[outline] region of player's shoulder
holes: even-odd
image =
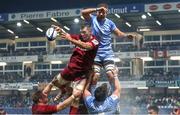
[[[94,35],[93,34],[91,39],[93,40],[94,39],[98,40],[96,36]]]
[[[95,19],[97,16],[93,14],[92,14],[89,16],[93,19]]]
[[[94,100],[94,97],[91,95],[89,95],[83,98],[86,100],[84,101],[91,102]]]
[[[114,24],[114,23],[111,19],[107,18],[106,17],[106,21],[109,23]]]

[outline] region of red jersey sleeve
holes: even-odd
[[[57,112],[57,108],[56,105],[34,105],[32,108],[32,113],[35,114],[49,114],[56,113]]]
[[[71,37],[74,39],[79,40],[79,35],[72,34]]]
[[[56,113],[57,112],[57,108],[56,105],[48,105],[44,108],[47,108],[45,109],[46,113]]]

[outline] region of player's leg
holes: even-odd
[[[54,79],[58,79],[54,81],[56,81],[57,82],[52,82],[52,84],[60,89],[60,91],[54,99],[54,101],[56,101],[60,99],[64,94],[69,95],[72,93],[71,82],[72,81],[68,81],[63,78],[60,72],[59,74],[54,77]]]
[[[107,60],[106,62],[105,60],[103,64],[106,71],[106,73],[108,77],[109,82],[111,86],[111,90],[109,90],[109,95],[111,95],[111,94],[114,90],[114,84],[113,83],[114,77],[118,77],[118,67],[113,63],[115,62],[111,60]],[[118,105],[116,109],[117,114],[121,113],[120,112],[120,103],[118,103]]]
[[[60,73],[56,75],[51,82],[47,84],[47,85],[43,90],[44,95],[45,94],[49,94],[49,93],[51,90],[53,86],[55,86],[61,89],[63,89],[64,86],[70,83],[68,82],[70,81],[67,81],[62,78],[61,79],[61,74]]]
[[[78,114],[79,106],[80,102],[80,98],[76,98],[71,105],[69,114],[71,115],[76,114]],[[84,88],[86,84],[86,79],[83,79],[73,82],[73,88],[75,88],[79,90],[83,93]]]
[[[72,105],[70,109],[70,114],[88,114],[88,112],[84,102],[83,96],[80,97],[80,98],[75,101]],[[88,73],[86,72],[84,73],[87,73],[85,77],[82,76],[82,77],[87,79],[88,81],[89,77],[93,77],[94,73],[93,68],[91,71],[90,69]],[[87,83],[85,85],[84,83],[86,82],[82,82],[80,87],[79,84],[80,83],[75,83],[79,85],[75,86],[76,88],[81,89],[82,85],[84,87],[83,90],[84,92],[84,89]]]
[[[92,85],[96,85],[100,76],[101,69],[102,65],[101,56],[97,54],[94,60],[93,70],[94,72],[92,73],[94,73],[92,81]]]
[[[115,62],[111,60],[108,60],[104,61],[103,65],[106,71],[106,73],[108,77],[108,79],[110,83],[112,89],[112,91],[114,87],[113,84],[113,80],[116,75],[117,77],[117,74],[118,70],[116,70],[117,68],[114,63]]]
[[[94,61],[93,70],[94,68],[94,73],[92,81],[92,85],[96,85],[99,79],[102,65],[101,64],[100,62],[96,61],[95,63]]]

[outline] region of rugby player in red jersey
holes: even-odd
[[[49,83],[42,92],[41,90],[40,92],[40,90],[35,92],[32,96],[33,103],[32,110],[32,114],[52,114],[62,110],[70,105],[74,100],[76,98],[80,96],[81,96],[81,91],[80,91],[76,89],[74,89],[73,94],[68,98],[64,101],[63,102],[56,105],[49,105],[48,102],[48,94],[44,94],[44,90],[45,91],[51,87]]]
[[[57,75],[56,75],[54,79],[57,79],[57,82],[51,83],[53,82],[50,82],[51,86],[45,93],[50,91],[50,89],[54,86],[58,87],[62,90],[61,93],[62,94],[63,93],[64,94],[66,89],[72,82],[73,80],[74,84],[73,88],[83,91],[86,81],[87,76],[92,73],[91,70],[92,70],[92,66],[94,62],[94,58],[95,58],[99,43],[96,38],[92,35],[91,28],[90,26],[86,25],[87,26],[82,26],[80,31],[80,35],[71,35],[61,31],[63,30],[59,27],[55,26],[57,32],[59,32],[61,37],[62,38],[67,40],[74,44],[76,46],[73,50],[72,56],[71,56],[66,68],[61,72]],[[70,114],[76,114],[76,113],[78,109],[78,102],[74,102],[76,103],[72,104],[73,107],[71,107]],[[59,100],[57,98],[62,96],[56,96],[55,100]]]

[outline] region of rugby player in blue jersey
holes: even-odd
[[[104,68],[108,77],[112,90],[114,91],[114,87],[113,83],[114,79],[114,75],[118,73],[113,74],[114,69],[115,71],[114,54],[112,48],[111,41],[112,39],[111,34],[113,33],[119,37],[120,38],[127,38],[131,39],[134,38],[134,35],[126,34],[118,29],[115,24],[114,22],[107,18],[106,18],[108,11],[108,5],[103,3],[101,4],[99,4],[97,8],[88,8],[84,9],[81,11],[82,15],[87,23],[91,25],[93,36],[94,34],[99,41],[99,47],[95,58],[94,67],[94,73],[92,85],[96,86],[99,77],[101,68]]]
[[[105,68],[106,72],[110,82],[111,85],[114,77],[114,74],[111,72],[113,71],[115,67],[114,60],[114,54],[112,48],[111,41],[112,39],[111,34],[113,33],[119,37],[120,38],[130,38],[130,39],[134,38],[134,35],[126,34],[118,29],[115,24],[114,22],[107,18],[106,18],[108,11],[108,5],[103,3],[101,4],[99,4],[97,8],[90,8],[84,9],[81,11],[82,15],[87,23],[91,25],[92,29],[92,32],[96,37],[99,41],[99,47],[95,58],[94,69],[95,74],[94,75],[93,80],[93,84],[96,84],[100,75],[100,73],[101,67]],[[91,14],[93,13],[96,13],[96,15]]]
[[[119,114],[119,112],[117,108],[119,104],[120,100],[120,95],[121,89],[117,73],[118,69],[115,69],[115,71],[113,70],[112,72],[114,75],[112,82],[114,86],[114,90],[113,90],[112,94],[108,95],[108,88],[107,83],[105,83],[98,87],[93,91],[94,89],[92,89],[91,82],[92,77],[89,77],[89,79],[87,83],[86,87],[83,94],[84,102],[87,108],[88,112],[88,113],[93,114],[104,114],[102,115],[111,114]],[[89,89],[90,86],[91,91],[87,90]]]

